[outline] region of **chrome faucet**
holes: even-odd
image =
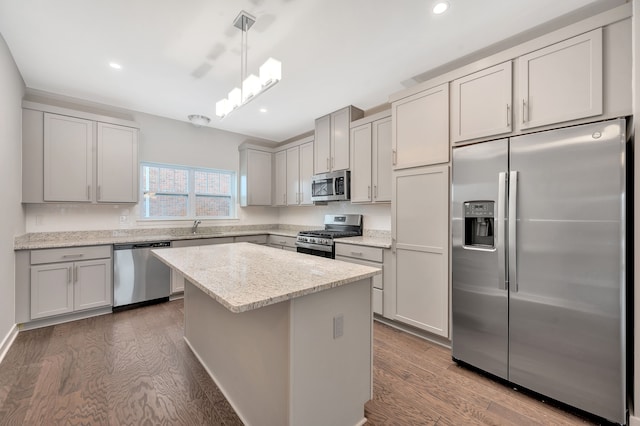
[[[198,226],[201,222],[202,221],[197,219],[195,220],[194,221],[191,230],[193,234],[195,234],[197,230]]]

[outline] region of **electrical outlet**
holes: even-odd
[[[344,332],[344,319],[342,314],[339,315],[333,318],[333,338],[336,339],[342,336]]]
[[[121,224],[122,223],[126,223],[128,218],[126,215],[121,215],[119,220]]]

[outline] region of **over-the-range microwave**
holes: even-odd
[[[350,171],[346,170],[314,175],[312,178],[312,188],[311,197],[313,202],[320,201],[341,201],[350,200]]]

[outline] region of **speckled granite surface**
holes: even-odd
[[[267,234],[295,237],[300,230],[322,229],[322,226],[279,225],[244,225],[234,226],[200,227],[196,234],[191,234],[191,227],[108,230],[64,232],[30,233],[14,238],[14,250],[23,250],[115,244],[144,242],[165,241],[219,237],[228,237]],[[365,230],[363,237],[357,237],[339,240],[347,243],[387,248],[391,246],[390,231]]]
[[[290,225],[283,227],[276,225],[247,225],[243,226],[207,227],[198,228],[196,235],[191,232],[191,228],[159,228],[145,229],[111,230],[65,232],[31,233],[14,238],[14,250],[23,250],[68,247],[144,242],[165,241],[219,237],[227,237],[266,234],[289,236],[295,237],[298,231],[310,228],[302,226],[297,227]]]
[[[357,237],[353,237],[341,238],[335,241],[337,242],[355,245],[360,245],[381,248],[391,248],[392,242],[390,233],[388,233],[388,236],[381,233],[382,231],[377,231],[381,234],[374,234],[372,235],[365,232],[363,236]]]
[[[343,285],[382,273],[380,269],[303,254],[289,252],[273,248],[247,243],[228,244],[152,250],[154,254],[169,266],[178,270],[192,283],[232,312],[240,313]]]

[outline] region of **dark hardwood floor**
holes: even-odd
[[[182,339],[183,304],[180,300],[20,333],[0,366],[0,425],[162,425],[235,425],[242,424],[233,410]],[[369,425],[461,425],[479,424],[512,425],[572,425],[589,423],[557,408],[547,405],[457,365],[451,361],[449,350],[376,322],[374,330],[374,397],[365,407]]]

